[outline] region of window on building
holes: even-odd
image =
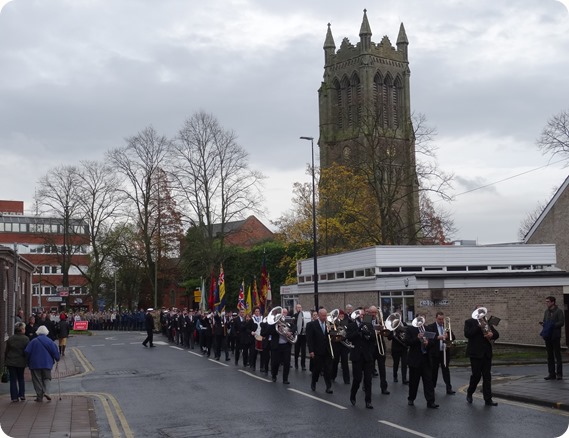
[[[354,278],[354,271],[345,271],[345,278],[347,279]]]

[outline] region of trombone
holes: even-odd
[[[374,329],[379,355],[381,356],[385,356],[385,348],[382,341],[381,337],[385,328],[385,326],[383,316],[381,309],[378,309],[379,321],[377,319],[376,322],[379,322],[379,329]]]
[[[330,350],[332,358],[333,359],[334,359],[334,355],[332,343],[331,334],[330,334],[333,329],[334,333],[336,333],[337,332],[335,323],[338,317],[339,313],[339,309],[333,309],[327,316],[326,323],[328,334],[328,338]]]
[[[443,358],[444,366],[446,367],[448,366],[447,361],[447,345],[446,341],[450,341],[452,340],[451,329],[451,324],[450,317],[445,317],[444,322],[444,331],[447,335],[448,336],[447,340],[444,340],[443,341]]]

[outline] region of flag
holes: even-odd
[[[217,311],[220,313],[224,311],[225,309],[225,290],[224,271],[222,265],[220,265],[220,272],[218,280],[218,298]]]
[[[202,312],[205,312],[207,307],[206,293],[205,286],[205,281],[202,277],[201,292],[201,296],[200,303],[199,307]]]
[[[271,289],[270,276],[268,276],[267,279],[268,279],[267,292],[266,301],[266,305],[267,311],[269,310],[272,300],[272,294]]]
[[[254,307],[260,307],[261,303],[260,302],[258,290],[257,285],[256,278],[254,278],[253,285],[253,289],[252,302]]]
[[[247,296],[247,313],[249,313],[252,311],[253,305],[251,297],[251,286],[249,286]]]
[[[215,296],[217,288],[217,284],[215,276],[213,272],[211,273],[210,288],[208,302],[208,306],[210,311],[214,310],[216,300]]]
[[[242,283],[240,287],[237,306],[238,310],[244,310],[246,307],[245,298],[244,285],[244,281],[242,281]]]
[[[260,301],[261,313],[264,314],[268,289],[268,275],[266,267],[266,259],[263,255],[263,259],[261,271],[261,282]]]

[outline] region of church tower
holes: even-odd
[[[382,243],[387,244],[413,244],[417,242],[420,227],[419,216],[418,186],[416,169],[414,131],[411,118],[408,49],[408,41],[404,26],[400,25],[396,46],[392,45],[388,37],[384,36],[379,43],[374,43],[366,9],[364,13],[359,33],[360,41],[354,46],[347,38],[343,39],[337,51],[329,23],[324,43],[324,76],[319,92],[319,106],[320,128],[319,136],[320,156],[320,166],[325,169],[335,163],[354,168],[365,175],[372,185],[382,212]]]

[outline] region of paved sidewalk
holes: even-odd
[[[492,390],[494,397],[533,404],[546,407],[569,411],[569,380],[555,380],[545,381],[543,375],[529,375],[527,376],[519,376],[493,380],[492,385]]]
[[[57,366],[57,371],[52,371],[51,393],[52,401],[45,400],[41,403],[35,402],[35,395],[29,370],[25,371],[26,391],[26,400],[22,402],[12,403],[10,399],[9,384],[0,384],[0,427],[5,434],[13,438],[58,438],[62,437],[81,438],[95,438],[99,436],[94,410],[93,400],[86,396],[75,395],[71,396],[62,395],[59,401],[59,389],[58,380],[78,373],[82,370],[77,368],[71,356],[73,352],[69,351],[62,358]]]

